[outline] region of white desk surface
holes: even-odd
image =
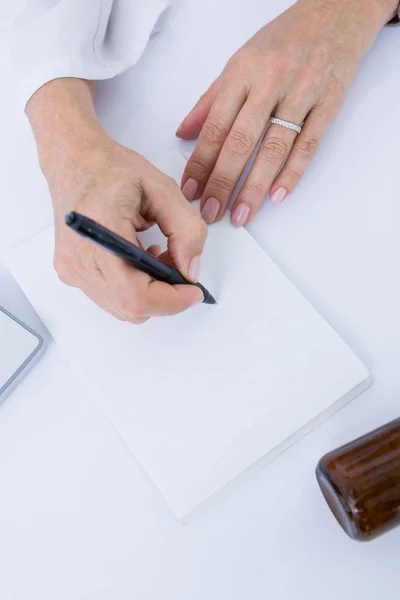
[[[399,529],[366,546],[350,541],[331,517],[314,479],[314,469],[320,455],[400,414],[399,342],[400,338],[398,263],[400,254],[400,222],[398,174],[400,123],[397,117],[400,92],[400,28],[383,32],[362,68],[356,84],[301,186],[282,207],[267,203],[249,228],[252,234],[370,367],[376,383],[369,391],[186,528],[177,524],[89,393],[74,376],[58,348],[48,340],[47,353],[24,382],[0,408],[0,597],[5,600],[169,599],[173,600],[314,599],[374,599],[398,590]],[[173,134],[178,123],[232,53],[250,35],[289,4],[283,0],[184,0],[170,28],[154,39],[140,64],[126,75],[100,85],[98,108],[106,127],[117,139],[151,158],[178,147]],[[13,79],[5,50],[2,55],[0,163],[1,183],[0,254],[52,222],[47,188],[38,170],[33,140],[25,119],[15,113],[12,95]],[[0,267],[0,303],[39,330],[39,321],[6,270]]]

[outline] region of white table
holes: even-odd
[[[150,599],[193,600],[338,599],[374,599],[398,591],[399,529],[368,545],[358,545],[345,536],[328,511],[314,479],[314,467],[323,453],[400,414],[399,342],[400,338],[398,264],[400,253],[400,218],[397,177],[400,124],[398,120],[400,35],[399,29],[383,33],[363,66],[355,86],[300,188],[279,208],[266,203],[249,231],[370,367],[375,380],[373,388],[187,527],[178,525],[100,409],[88,389],[82,386],[51,339],[42,361],[0,409],[0,597],[5,600],[69,600]],[[106,127],[118,140],[153,158],[172,148],[183,148],[174,138],[174,128],[219,71],[230,54],[262,24],[280,12],[289,3],[282,0],[186,0],[169,28],[153,40],[140,64],[126,75],[100,85],[98,110]],[[52,221],[48,192],[38,170],[33,140],[24,118],[15,114],[12,97],[0,95],[1,114],[0,169],[2,182],[0,232],[0,255]],[[42,326],[8,273],[0,267],[0,302],[34,327]],[[7,82],[13,79],[3,52],[3,72]]]

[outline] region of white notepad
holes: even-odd
[[[357,357],[287,279],[244,229],[233,229],[228,217],[211,227],[202,262],[201,281],[219,301],[217,306],[198,306],[177,317],[154,319],[140,326],[121,323],[100,310],[79,291],[62,285],[53,269],[53,229],[48,229],[15,250],[7,260],[8,267],[61,348],[76,368],[97,392],[98,397],[109,417],[177,517],[184,521],[292,444],[371,384],[368,371]],[[168,174],[179,178],[184,166],[182,156],[175,154],[169,157]],[[146,244],[157,243],[157,231],[146,232]]]

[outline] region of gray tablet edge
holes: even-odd
[[[5,384],[0,389],[0,403],[1,403],[18,382],[24,372],[25,375],[28,369],[28,368],[32,366],[35,359],[39,357],[39,355],[44,347],[44,342],[43,338],[24,323],[10,313],[4,308],[0,306],[0,311],[17,323],[34,336],[37,340],[37,346],[33,351],[20,366],[17,370]]]

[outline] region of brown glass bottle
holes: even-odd
[[[326,455],[319,461],[316,471],[317,479],[326,500],[335,517],[349,536],[360,541],[370,540],[400,525],[400,418],[399,418]]]

